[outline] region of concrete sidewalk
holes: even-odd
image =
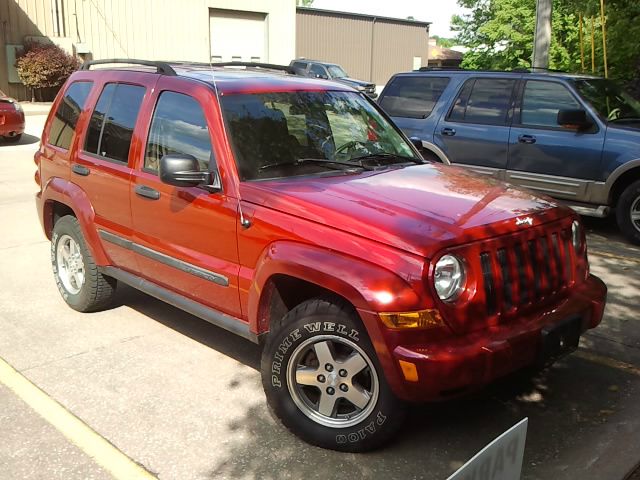
[[[19,102],[23,109],[26,116],[41,115],[46,115],[48,114],[52,104],[52,102],[32,102],[22,101],[24,102]]]

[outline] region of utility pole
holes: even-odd
[[[551,39],[552,0],[537,0],[536,9],[536,24],[534,44],[533,57],[532,63],[534,68],[539,68],[546,69],[549,65],[549,51]]]

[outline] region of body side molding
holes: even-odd
[[[172,257],[136,243],[109,232],[103,230],[99,230],[99,235],[104,240],[135,252],[139,254],[180,270],[187,273],[194,275],[222,286],[229,287],[229,281],[226,276],[216,273]]]

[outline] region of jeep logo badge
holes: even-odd
[[[530,226],[534,225],[533,224],[533,220],[532,217],[526,217],[522,218],[516,218],[515,224],[518,226],[527,224]]]

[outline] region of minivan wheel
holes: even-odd
[[[9,136],[4,136],[3,138],[6,143],[15,143],[19,142],[22,137],[22,134],[15,134],[17,135]]]
[[[402,424],[404,417],[404,407],[389,389],[371,343],[354,310],[346,303],[332,299],[316,298],[304,302],[293,309],[282,319],[281,327],[269,334],[262,356],[261,368],[263,385],[271,411],[290,431],[307,442],[324,448],[352,452],[368,451],[379,447],[393,437]]]
[[[620,196],[616,208],[616,216],[618,225],[623,234],[633,243],[640,244],[640,181],[636,181],[627,187]]]
[[[68,215],[60,218],[55,224],[52,232],[51,249],[51,258],[54,275],[58,289],[66,303],[74,309],[83,312],[88,312],[106,309],[112,301],[115,294],[116,280],[100,273],[87,247],[78,222],[74,216]]]

